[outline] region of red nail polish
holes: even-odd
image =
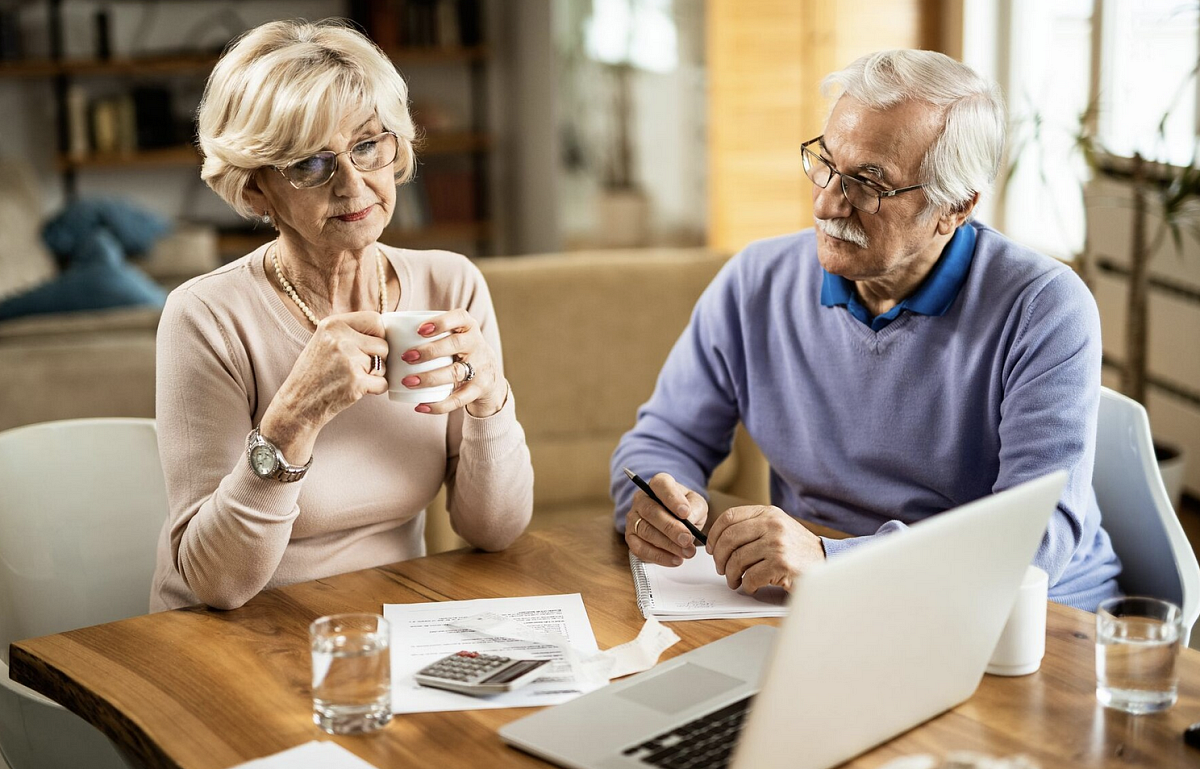
[[[420,357],[420,353],[414,350],[407,351],[401,356],[403,360],[410,363],[417,361]]]
[[[415,407],[415,411],[419,413],[431,413],[431,406],[424,404],[420,404]]]
[[[425,336],[431,334],[434,330],[434,325],[431,323],[426,323],[421,325],[418,329],[418,334]]]
[[[412,387],[420,384],[420,377],[413,375],[402,378],[402,384],[409,387]]]

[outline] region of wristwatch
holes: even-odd
[[[292,465],[287,462],[279,448],[262,436],[257,425],[248,436],[247,454],[250,467],[255,474],[264,479],[273,479],[285,483],[295,482],[304,477],[312,463],[312,458],[303,466]]]

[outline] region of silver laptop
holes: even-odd
[[[912,525],[909,529],[867,543],[802,577],[791,594],[789,614],[779,629],[758,625],[664,662],[653,669],[508,724],[499,731],[503,741],[558,765],[580,769],[663,766],[732,766],[738,769],[822,769],[841,763],[968,699],[977,687],[1065,483],[1066,473],[1059,471]],[[686,763],[689,751],[707,754],[706,762]]]

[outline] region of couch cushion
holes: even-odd
[[[517,400],[519,417],[527,435],[535,470],[535,491],[538,507],[608,504],[608,460],[622,434],[634,425],[637,409],[652,393],[661,365],[688,321],[696,300],[727,258],[706,249],[644,249],[493,258],[478,261],[492,295],[503,340],[506,371]]]
[[[42,216],[42,203],[30,168],[22,162],[8,159],[0,159],[0,233],[4,234],[0,242],[0,300],[17,294],[49,279],[58,272],[52,256],[41,240],[40,223]]]

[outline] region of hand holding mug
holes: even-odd
[[[497,356],[483,336],[478,323],[465,309],[455,309],[442,313],[433,312],[421,313],[421,318],[412,318],[417,313],[386,313],[383,317],[388,329],[388,345],[396,347],[389,358],[388,377],[391,399],[419,403],[415,410],[421,413],[448,413],[463,407],[474,417],[487,417],[499,411],[507,398],[508,384],[501,374]],[[415,337],[396,332],[403,325],[415,321]],[[393,316],[411,316],[403,321]]]

